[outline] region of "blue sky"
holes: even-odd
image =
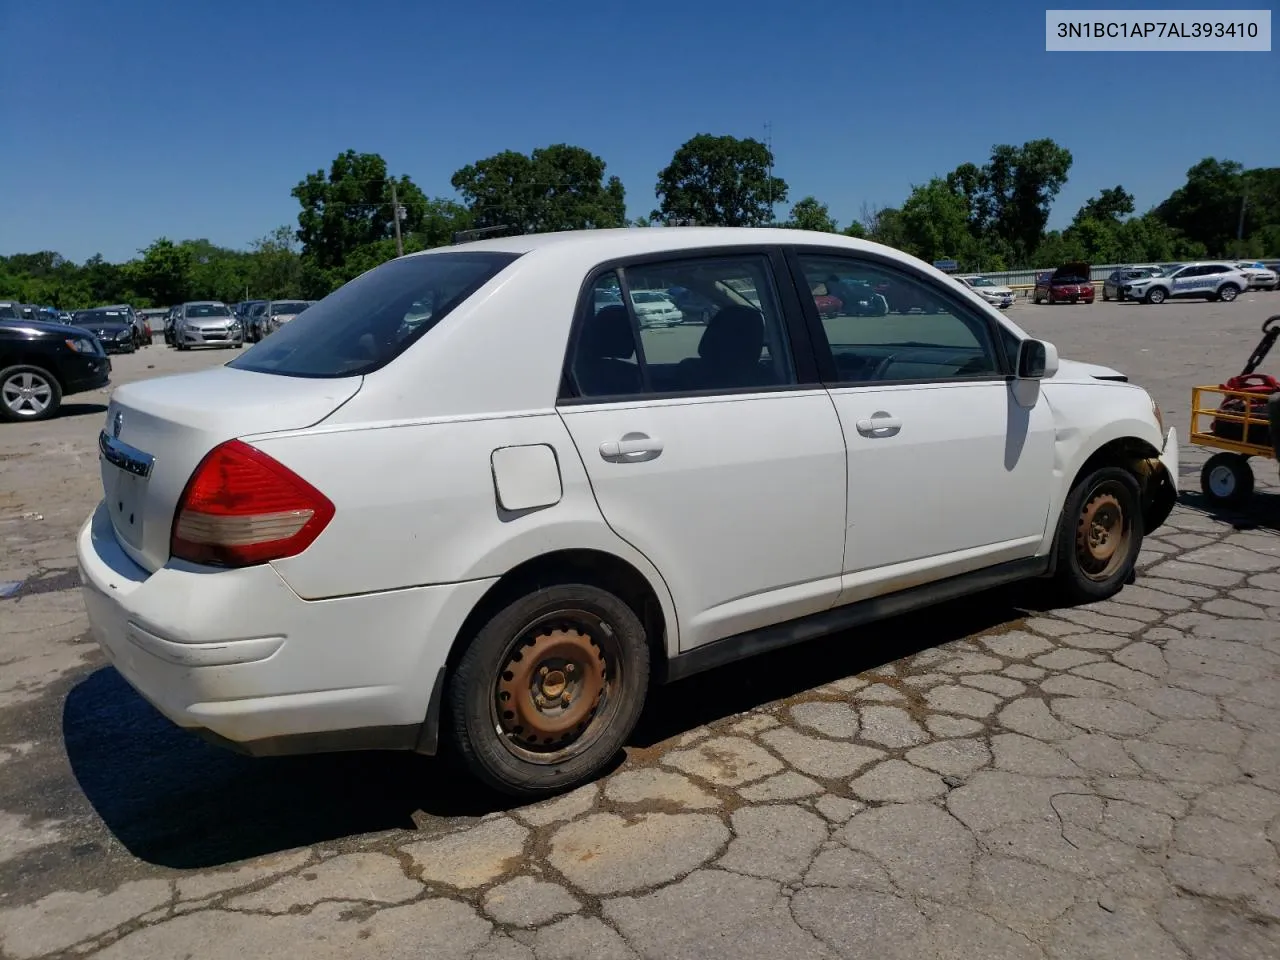
[[[841,224],[857,217],[862,204],[899,205],[913,184],[988,155],[991,144],[1051,136],[1076,158],[1050,224],[1061,227],[1088,196],[1118,182],[1135,194],[1141,211],[1181,184],[1186,168],[1208,154],[1254,166],[1280,164],[1280,53],[1045,53],[1044,6],[1018,2],[763,2],[756,0],[485,2],[282,0],[45,0],[27,2],[0,3],[6,54],[0,61],[0,253],[54,249],[77,261],[96,253],[123,260],[160,235],[242,246],[280,224],[297,224],[291,186],[347,148],[382,153],[394,173],[407,173],[430,195],[452,196],[451,172],[494,152],[568,141],[596,151],[625,183],[631,217],[650,211],[656,174],[679,144],[697,132],[760,137],[770,121],[778,172],[791,184],[791,201],[811,193],[825,201]]]

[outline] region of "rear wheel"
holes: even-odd
[[[1057,535],[1057,564],[1055,576],[1059,590],[1065,600],[1072,603],[1093,602],[1114,596],[1131,579],[1143,539],[1140,489],[1133,475],[1121,467],[1103,467],[1082,478],[1072,489],[1065,503]]]
[[[532,591],[506,605],[483,626],[468,645],[449,681],[447,732],[471,773],[488,785],[510,795],[529,798],[563,790],[594,777],[618,753],[639,718],[648,684],[649,652],[644,628],[632,608],[613,594],[589,584],[565,583]]]
[[[1224,302],[1231,302],[1235,300],[1240,292],[1239,288],[1232,284],[1226,284],[1217,292],[1217,298]]]
[[[1254,486],[1254,476],[1246,456],[1232,453],[1218,453],[1208,459],[1201,470],[1201,487],[1206,500],[1217,506],[1236,507],[1247,501],[1252,494]]]
[[[56,378],[41,368],[29,366],[13,366],[0,371],[0,418],[11,422],[45,420],[57,413],[61,403],[62,393]]]

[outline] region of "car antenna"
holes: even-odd
[[[508,236],[519,235],[521,232],[518,226],[504,224],[458,231],[453,233],[452,244],[459,244],[489,237]]]

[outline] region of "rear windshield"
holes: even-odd
[[[446,252],[392,260],[356,278],[308,308],[295,319],[227,365],[239,369],[290,376],[323,378],[365,375],[389,363],[495,275],[517,258],[518,254],[487,252]]]

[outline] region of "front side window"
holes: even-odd
[[[394,360],[445,316],[520,256],[512,253],[448,251],[391,260],[355,278],[305,310],[228,366],[258,372],[301,377],[332,378],[367,375]]]
[[[797,259],[812,291],[824,335],[831,352],[838,382],[862,382],[960,380],[1004,375],[990,321],[944,294],[935,284],[862,259],[800,253]]]
[[[797,383],[769,261],[763,256],[749,255],[648,263],[608,272],[598,277],[584,302],[583,312],[567,374],[574,394],[583,398],[761,389]],[[630,297],[621,296],[624,283]]]

